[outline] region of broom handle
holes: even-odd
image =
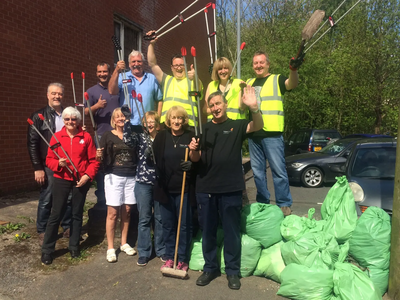
[[[181,193],[181,197],[179,215],[178,222],[177,233],[175,249],[174,260],[174,264],[173,268],[176,269],[178,252],[179,240],[180,234],[180,230],[182,213],[184,196],[185,187],[186,175],[186,171],[183,172],[183,177]],[[185,153],[185,163],[188,159],[188,154],[189,150],[190,149],[186,148]]]

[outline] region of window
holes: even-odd
[[[141,51],[141,36],[142,28],[133,22],[123,17],[119,16],[115,16],[114,21],[114,35],[119,39],[122,50],[122,56],[128,67],[128,56],[132,50],[136,50]],[[118,57],[117,51],[114,51],[114,65],[119,60]]]

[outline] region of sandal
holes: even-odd
[[[126,243],[127,244],[125,244],[120,247],[121,251],[125,252],[127,255],[132,256],[136,254],[137,253],[135,249],[130,246],[130,245]]]
[[[117,261],[116,252],[115,254],[115,249],[108,249],[107,252],[107,257],[106,255],[107,261],[110,263],[115,262]]]

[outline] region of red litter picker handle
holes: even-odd
[[[181,49],[181,54],[182,56],[186,56],[187,55],[187,51],[185,47],[183,46]]]

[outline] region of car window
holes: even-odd
[[[299,133],[294,133],[289,137],[288,142],[288,144],[291,145],[293,144],[298,134]]]
[[[323,148],[318,152],[323,153],[334,155],[337,154],[341,152],[356,140],[357,139],[346,139],[342,140],[338,140],[330,144]]]
[[[335,132],[315,132],[313,136],[313,142],[326,142],[330,140],[331,139],[336,139],[340,138],[340,137],[339,133]]]
[[[394,177],[395,173],[396,147],[382,147],[380,148],[362,148],[358,150],[355,154],[355,159],[351,171],[352,176],[363,177],[369,177],[373,178],[380,177]]]
[[[303,132],[299,132],[295,140],[296,145],[297,144],[307,142],[309,141],[305,141],[305,140],[308,135],[306,131],[301,131]]]

